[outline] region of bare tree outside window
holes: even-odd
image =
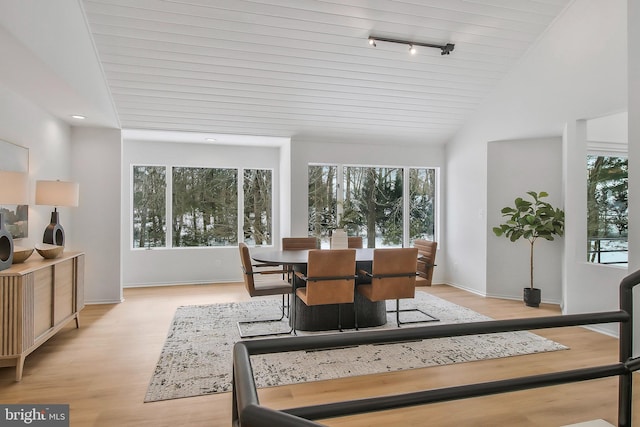
[[[236,169],[207,168],[173,167],[173,199],[172,204],[173,216],[172,227],[174,247],[213,246],[232,246],[237,244],[238,222],[238,173]]]
[[[344,204],[343,215],[339,225],[347,230],[349,235],[362,236],[368,248],[402,246],[403,234],[403,168],[365,167],[344,167]]]
[[[435,207],[436,185],[436,173],[435,169],[423,168],[411,168],[409,171],[409,182],[410,236],[411,243],[417,239],[435,240]]]
[[[409,182],[404,182],[403,168],[397,168],[326,165],[308,165],[309,186],[308,190],[309,234],[320,238],[324,245],[328,245],[329,235],[335,228],[345,228],[349,236],[362,236],[366,247],[402,247],[405,238],[403,221],[404,197],[408,197],[409,213],[409,243],[418,238],[435,239],[436,189],[436,168],[409,168]]]
[[[244,242],[250,245],[272,245],[273,234],[272,225],[272,171],[259,169],[245,169],[243,176],[244,207],[243,226]]]
[[[588,177],[587,182],[587,234],[588,240],[587,257],[589,262],[605,264],[616,264],[625,265],[628,261],[628,158],[618,156],[610,156],[588,155],[587,160]]]
[[[328,244],[331,231],[337,228],[337,208],[338,204],[337,171],[337,166],[319,165],[310,165],[308,169],[309,176],[308,195],[308,213],[309,235],[317,237],[320,241],[326,245]]]
[[[133,166],[133,248],[149,248],[166,246],[166,168],[162,166]]]

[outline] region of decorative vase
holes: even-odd
[[[524,294],[523,294],[525,305],[531,307],[539,307],[541,300],[541,289],[537,288],[533,288],[527,287],[529,288],[524,288]]]
[[[13,240],[11,235],[7,229],[4,224],[4,217],[0,212],[0,271],[8,268],[12,266],[13,260]]]

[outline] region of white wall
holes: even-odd
[[[4,87],[0,87],[0,139],[29,148],[29,177],[30,183],[29,234],[27,238],[15,240],[17,246],[32,247],[42,241],[44,229],[49,223],[52,206],[35,206],[35,184],[37,180],[72,180],[80,183],[80,200],[78,208],[59,207],[60,220],[65,230],[65,250],[85,252],[85,303],[120,302],[120,283],[119,252],[109,245],[108,239],[113,237],[112,230],[119,229],[119,206],[120,152],[118,131],[92,128],[74,128],[53,117],[30,101]],[[99,230],[95,228],[97,222],[107,228]],[[117,238],[115,247],[119,248]],[[116,215],[107,215],[110,211]],[[115,183],[115,188],[108,184]],[[33,257],[40,257],[34,252]]]
[[[132,165],[159,165],[205,167],[256,168],[269,168],[274,170],[274,187],[280,189],[280,148],[201,144],[192,143],[125,140],[123,144],[122,166],[123,176],[122,187],[121,234],[122,267],[122,282],[124,287],[133,286],[198,283],[227,282],[241,281],[240,262],[237,246],[224,247],[132,249],[132,234],[130,190]],[[280,223],[279,206],[282,204],[277,190],[274,194],[274,233],[278,234]]]
[[[15,244],[19,246],[32,247],[37,243],[42,242],[43,233],[50,220],[50,214],[54,207],[35,205],[35,180],[71,180],[70,141],[70,129],[68,125],[56,119],[43,110],[21,96],[0,85],[0,139],[25,147],[29,149],[29,170],[30,192],[28,237],[23,239],[17,239]],[[73,232],[73,221],[70,213],[72,208],[59,208],[61,222],[67,234]],[[70,242],[66,245],[68,250],[82,250],[81,247]],[[38,253],[31,256],[39,257]]]
[[[530,250],[529,241],[522,239],[514,243],[504,237],[494,238],[492,228],[504,222],[505,218],[499,213],[504,206],[513,206],[516,196],[531,200],[526,191],[544,191],[550,194],[544,200],[556,207],[562,208],[562,138],[546,138],[510,141],[494,141],[488,143],[487,183],[489,189],[501,189],[489,191],[487,198],[487,280],[487,295],[501,298],[522,299],[523,288],[529,286],[530,280],[529,268]],[[543,302],[561,303],[562,294],[562,238],[556,238],[551,242],[538,238],[534,245],[534,286],[541,289]]]
[[[308,164],[313,163],[336,163],[356,165],[428,167],[442,168],[444,164],[444,148],[439,145],[404,145],[391,142],[385,145],[350,143],[338,141],[320,141],[293,139],[291,146],[291,232],[290,236],[308,236]],[[440,204],[440,209],[437,213],[440,217],[440,229],[437,238],[439,242],[436,260],[437,267],[434,271],[433,284],[444,283],[445,260],[443,254],[447,249],[448,242],[444,232],[444,222],[446,215],[444,209],[444,205]],[[446,186],[444,174],[440,173],[440,194],[444,194]]]
[[[121,274],[121,259],[119,234],[121,219],[120,215],[121,147],[121,132],[117,129],[74,127],[71,133],[71,155],[73,180],[79,183],[79,207],[72,209],[73,229],[66,234],[69,244],[79,248],[85,253],[85,300],[91,303],[103,303],[118,302],[122,301]]]
[[[640,193],[640,171],[638,167],[640,161],[640,36],[640,2],[629,0],[628,5],[628,74],[629,78],[628,91],[628,112],[629,116],[628,125],[629,147],[629,192],[632,196],[629,200],[629,271],[635,271],[640,269],[640,213],[640,196],[634,196]],[[637,357],[640,352],[640,314],[635,309],[634,336],[635,347],[633,355]],[[640,293],[636,290],[634,294],[634,301],[635,307],[640,307]]]
[[[500,185],[488,186],[487,145],[490,141],[562,136],[565,124],[626,109],[627,96],[626,59],[626,1],[577,0],[572,3],[484,102],[465,126],[447,146],[447,207],[448,211],[447,232],[447,281],[482,294],[487,292],[487,263],[488,239],[498,239],[484,227],[488,197],[502,197],[503,191]],[[575,289],[580,298],[587,298],[595,303],[610,300],[611,291],[609,281],[593,275],[584,279],[588,282],[576,282],[573,274],[571,282],[565,285]],[[518,252],[514,251],[503,261],[507,264],[517,262]],[[578,156],[584,167],[583,153],[566,152],[566,156]],[[563,269],[576,270],[576,263],[567,261]],[[566,231],[565,241],[579,237]],[[581,188],[571,187],[565,191],[579,192]],[[590,294],[581,293],[580,288],[589,288]],[[579,211],[575,206],[566,206],[567,210]],[[587,215],[585,209],[579,215]]]

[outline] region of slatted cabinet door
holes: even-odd
[[[23,264],[18,264],[0,272],[0,320],[2,333],[0,347],[0,366],[16,366],[16,382],[21,380],[23,367],[26,356],[47,340],[73,319],[79,328],[79,312],[84,306],[84,253],[64,253],[59,259],[47,260],[35,256]]]

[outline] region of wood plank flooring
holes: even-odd
[[[241,284],[218,284],[213,285],[182,286],[126,289],[124,303],[113,305],[89,305],[81,313],[81,329],[75,329],[71,324],[26,358],[23,381],[14,382],[14,368],[0,368],[0,403],[70,403],[71,426],[229,426],[231,417],[231,397],[229,393],[143,404],[144,396],[176,308],[181,305],[249,300]],[[570,350],[429,368],[393,373],[271,388],[260,391],[261,404],[275,408],[284,408],[317,403],[396,393],[569,369],[574,363],[580,367],[612,363],[617,360],[617,340],[583,328],[576,327],[536,332],[568,346]],[[378,426],[559,426],[600,418],[617,425],[617,378],[580,383],[416,407],[320,421],[329,426],[341,427]],[[557,306],[543,305],[539,309],[526,308],[522,302],[483,298],[443,284],[424,289],[443,298],[497,319],[554,315],[559,313]],[[640,425],[640,417],[637,410],[633,420]],[[639,399],[635,399],[633,408],[640,408]]]

